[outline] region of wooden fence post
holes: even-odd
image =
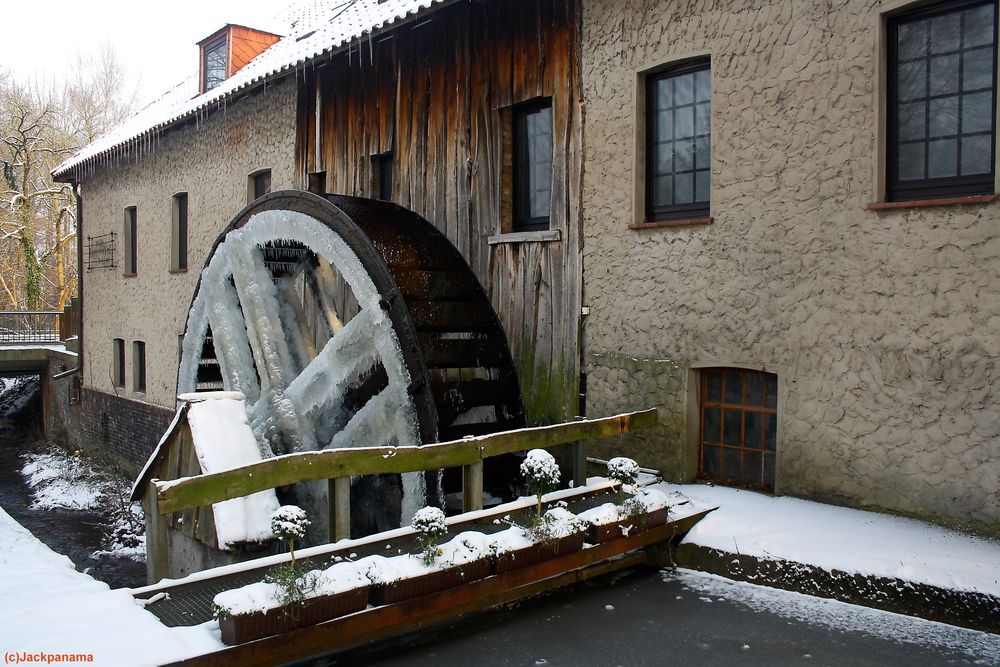
[[[466,512],[483,509],[483,460],[463,466],[463,511]]]
[[[329,533],[331,542],[350,538],[350,518],[351,514],[350,503],[350,477],[339,477],[328,481],[329,520],[331,525]]]
[[[159,480],[154,479],[149,482],[146,498],[149,498],[147,537],[147,556],[148,560],[147,573],[148,583],[155,583],[168,575],[168,565],[169,515],[161,515],[159,511],[156,483]]]

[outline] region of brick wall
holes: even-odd
[[[82,393],[81,428],[82,446],[88,453],[109,459],[130,474],[136,475],[140,471],[174,416],[171,410],[137,401],[85,388]]]

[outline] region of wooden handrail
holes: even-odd
[[[486,458],[503,454],[563,444],[585,439],[605,438],[652,426],[659,420],[654,408],[605,418],[588,419],[554,425],[528,428],[418,447],[375,447],[340,449],[282,455],[230,470],[167,481],[153,480],[156,493],[154,509],[161,515],[196,507],[204,506],[301,481],[344,478],[356,475],[414,472],[459,466],[476,466]]]

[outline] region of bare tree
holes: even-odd
[[[63,85],[40,82],[26,85],[14,82],[10,76],[0,73],[0,232],[0,290],[4,302],[12,309],[40,310],[46,308],[62,309],[76,289],[75,253],[69,252],[77,232],[75,194],[69,184],[54,183],[50,172],[67,157],[124,119],[136,94],[124,95],[125,72],[111,47],[106,44],[95,56],[79,58]]]

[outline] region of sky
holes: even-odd
[[[140,87],[141,99],[149,101],[198,70],[198,53],[196,43],[230,22],[261,28],[273,27],[274,14],[288,4],[287,0],[264,2],[260,0],[170,0],[162,3],[144,2],[128,3],[103,0],[49,0],[42,5],[26,0],[8,0],[3,11],[3,33],[0,39],[0,67],[22,82],[41,79],[59,81],[65,78],[68,66],[80,53],[96,53],[104,42],[112,44],[127,70]],[[40,7],[44,7],[44,16],[37,16]]]

